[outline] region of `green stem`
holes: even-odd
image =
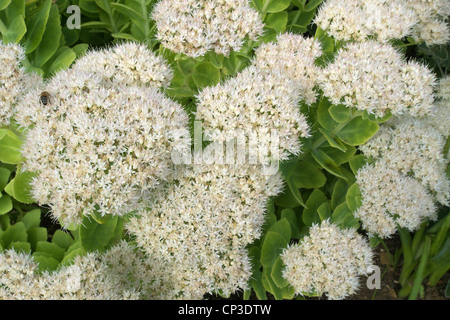
[[[416,253],[423,236],[424,232],[425,232],[426,222],[422,224],[419,230],[415,233],[412,241],[411,250],[412,256],[415,256]]]
[[[403,253],[403,257],[404,259],[400,277],[399,280],[402,286],[404,286],[405,285],[409,275],[410,271],[410,267],[413,261],[413,259],[411,247],[411,238],[409,233],[406,229],[400,228],[398,231],[402,245]]]
[[[430,255],[431,257],[437,254],[440,248],[444,242],[447,236],[448,231],[450,227],[450,212],[443,220],[444,220],[443,224],[439,230],[431,246]]]
[[[431,239],[428,235],[425,238],[425,245],[424,249],[418,268],[411,291],[410,295],[409,296],[409,300],[416,300],[418,296],[420,288],[422,284],[424,277],[423,275],[427,264],[431,246]]]

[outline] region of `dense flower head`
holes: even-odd
[[[107,214],[122,215],[134,210],[144,193],[151,190],[167,178],[171,173],[172,164],[171,155],[174,150],[190,148],[190,139],[188,133],[188,117],[181,105],[167,98],[154,87],[118,86],[106,88],[101,85],[103,78],[93,73],[85,73],[73,70],[61,71],[47,83],[45,89],[50,95],[49,103],[45,105],[39,102],[39,92],[31,91],[19,106],[18,122],[29,129],[23,147],[24,169],[37,174],[32,183],[32,196],[38,203],[49,205],[54,216],[65,224],[79,223],[83,216],[90,215],[95,212],[103,216]]]
[[[405,228],[411,231],[416,231],[426,219],[432,220],[436,218],[436,209],[433,198],[428,191],[419,181],[400,172],[381,159],[374,164],[367,164],[357,172],[356,181],[361,191],[362,199],[362,204],[353,215],[361,220],[363,228],[370,234],[378,236],[382,238],[387,238],[394,234],[398,227]]]
[[[162,0],[155,5],[152,16],[156,23],[157,31],[156,37],[160,40],[163,46],[175,52],[184,54],[193,57],[203,56],[210,51],[228,56],[231,51],[240,51],[246,37],[254,41],[262,32],[263,24],[257,11],[249,6],[249,0]]]
[[[206,139],[213,141],[224,142],[230,139],[234,139],[244,135],[258,134],[258,143],[265,144],[273,151],[265,152],[277,160],[286,160],[290,154],[299,154],[301,145],[299,137],[309,137],[309,127],[303,114],[301,114],[298,105],[301,96],[300,89],[292,80],[284,78],[281,73],[271,72],[263,72],[255,66],[250,66],[239,73],[237,76],[215,86],[205,88],[197,96],[197,104],[196,119],[202,121]]]
[[[439,45],[446,44],[450,39],[450,29],[447,22],[448,18],[450,15],[450,2],[447,0],[408,0],[404,2],[407,7],[414,12],[419,22],[412,28],[412,36],[416,42],[424,42],[428,45]]]
[[[260,165],[240,164],[220,164],[214,163],[210,145],[204,150],[202,163],[180,168],[174,182],[168,185],[167,189],[161,189],[147,210],[143,210],[124,226],[135,238],[136,243],[145,250],[154,261],[159,261],[171,275],[170,283],[166,283],[161,290],[166,299],[180,298],[189,299],[201,299],[205,293],[221,292],[226,295],[247,287],[247,283],[252,272],[250,262],[245,247],[261,236],[268,197],[279,194],[283,187],[281,178],[276,167],[272,174],[264,174]]]
[[[320,8],[315,19],[317,26],[326,31],[337,40],[352,41],[356,41],[360,42],[372,38],[382,42],[386,42],[391,39],[400,39],[411,34],[411,30],[418,21],[418,18],[415,11],[411,10],[404,1],[392,0],[327,0]]]
[[[139,293],[129,285],[125,286],[121,285],[120,277],[112,272],[99,253],[89,253],[83,256],[79,256],[75,257],[72,264],[51,272],[47,271],[42,272],[38,272],[38,264],[34,260],[32,256],[28,254],[15,252],[14,250],[6,250],[0,254],[0,300],[83,300],[103,300],[134,299],[140,298]]]
[[[24,50],[20,45],[14,44],[5,44],[0,41],[0,126],[2,125],[9,124],[11,117],[14,117],[16,102],[28,91],[35,87],[42,85],[42,79],[40,76],[33,74],[27,74],[20,63],[25,57]]]
[[[315,60],[322,55],[322,49],[319,41],[312,38],[306,38],[300,35],[286,33],[278,35],[277,42],[271,42],[263,44],[255,50],[256,57],[252,63],[262,71],[260,72],[279,73],[280,78],[292,80],[294,85],[299,87],[301,96],[308,105],[316,101],[316,92],[313,90],[317,82],[317,76],[321,69],[315,65]]]
[[[88,72],[97,74],[103,79],[105,86],[117,85],[161,87],[168,88],[173,76],[172,71],[166,61],[161,57],[152,52],[147,46],[131,42],[127,42],[102,50],[97,50],[89,52],[82,57],[78,59],[72,67],[75,72]]]
[[[450,134],[450,126],[448,125],[450,122],[450,76],[447,76],[440,79],[436,94],[437,98],[434,105],[430,116],[424,118],[423,120],[427,122],[429,126],[437,130],[446,138],[448,138]],[[448,159],[450,155],[446,155]]]
[[[281,255],[284,265],[283,276],[295,290],[296,294],[324,294],[330,299],[342,299],[355,293],[358,289],[360,276],[368,273],[368,267],[372,265],[372,252],[368,243],[362,236],[358,234],[356,229],[341,229],[327,220],[325,220],[320,224],[313,225],[309,230],[309,235],[305,236],[298,244],[290,245]]]
[[[445,205],[448,205],[450,190],[450,182],[446,174],[446,169],[448,161],[443,153],[447,137],[439,130],[439,126],[435,126],[437,116],[441,122],[448,124],[449,118],[443,119],[441,114],[424,118],[402,117],[396,117],[384,124],[376,135],[364,145],[360,146],[360,150],[366,155],[375,159],[379,159],[392,169],[399,171],[403,175],[410,175],[419,181],[426,188],[432,191],[438,201]]]
[[[367,41],[360,43],[351,43],[339,51],[334,61],[327,66],[319,75],[319,84],[325,95],[336,105],[341,104],[374,114],[381,117],[390,111],[394,115],[408,113],[414,116],[422,116],[429,113],[434,100],[434,88],[436,80],[435,75],[425,66],[413,61],[405,62],[401,54],[388,44],[381,44],[375,41]]]

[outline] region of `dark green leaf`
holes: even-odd
[[[74,241],[70,235],[70,234],[61,230],[56,230],[56,231],[53,236],[52,241],[54,243],[60,247],[65,249],[66,251],[74,242]]]
[[[60,38],[62,33],[61,30],[61,24],[59,12],[57,6],[52,6],[50,10],[48,21],[46,26],[45,31],[39,44],[35,51],[34,64],[35,66],[42,67],[56,52],[59,47],[59,41],[55,40]]]
[[[261,252],[261,263],[264,268],[271,268],[282,251],[288,244],[283,236],[276,232],[269,231],[266,235],[263,242]]]
[[[13,20],[9,26],[7,31],[3,36],[3,42],[8,43],[19,43],[19,42],[27,32],[27,28],[23,16],[19,15]]]
[[[295,164],[292,171],[291,176],[294,185],[298,188],[303,188],[310,189],[319,188],[323,186],[326,182],[326,178],[324,174],[315,166],[307,162],[303,161],[300,161]]]
[[[369,120],[365,120],[360,117],[356,117],[349,122],[346,126],[337,133],[338,137],[342,139],[342,140],[350,145],[354,146],[363,144],[366,142],[378,132],[379,128],[378,124]]]
[[[284,11],[283,11],[275,13],[271,13],[267,15],[265,21],[265,25],[272,28],[281,33],[285,31],[288,19],[288,13]]]
[[[104,249],[107,245],[113,239],[118,220],[118,216],[112,216],[109,220],[102,224],[100,224],[93,220],[88,217],[84,217],[82,225],[80,228],[80,236],[82,247],[87,251],[91,251],[100,250]]]
[[[303,210],[302,219],[306,226],[312,226],[314,223],[317,224],[321,222],[321,219],[317,211],[318,208],[325,202],[327,202],[327,198],[324,193],[320,190],[319,189],[315,189],[311,194],[308,199],[306,203],[307,208]]]
[[[43,227],[34,227],[27,230],[28,238],[28,242],[30,243],[32,251],[36,251],[36,246],[39,241],[47,241],[48,234],[47,233],[47,229]]]
[[[38,46],[42,39],[47,23],[51,6],[52,4],[52,0],[44,0],[44,3],[41,5],[39,10],[31,19],[28,30],[29,30],[26,37],[25,46],[26,54],[29,54],[35,50]]]
[[[11,198],[7,195],[3,194],[0,198],[0,215],[6,214],[12,210],[13,206]]]
[[[220,80],[220,70],[215,67],[212,63],[208,62],[199,62],[195,67],[195,71],[192,76],[195,83],[199,88],[210,86],[217,84]]]
[[[40,209],[35,209],[26,213],[24,217],[23,217],[21,221],[23,222],[25,226],[27,231],[32,228],[38,227],[40,226],[41,218],[41,213]]]
[[[362,198],[360,189],[358,185],[359,184],[354,183],[348,190],[346,196],[346,201],[348,208],[352,211],[350,212],[354,212],[361,206],[362,202]]]

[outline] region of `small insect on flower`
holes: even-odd
[[[40,98],[40,103],[45,106],[49,104],[50,104],[50,99],[51,97],[49,93],[45,91],[41,93]]]

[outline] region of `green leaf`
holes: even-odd
[[[51,5],[53,0],[45,0],[43,4],[40,6],[40,10],[31,18],[25,43],[26,54],[29,54],[35,50],[38,46],[42,39],[48,19]]]
[[[331,104],[328,100],[327,98],[323,97],[319,103],[317,113],[318,121],[321,126],[325,129],[330,132],[340,124],[332,118],[328,110],[331,106]]]
[[[335,148],[343,152],[346,152],[347,150],[346,146],[339,140],[337,138],[333,137],[331,137],[330,133],[325,130],[326,129],[318,128],[319,132],[323,135],[331,147]]]
[[[354,183],[348,190],[346,196],[346,201],[348,208],[352,211],[350,212],[354,212],[361,206],[362,202],[362,197],[360,189],[357,183]]]
[[[261,251],[259,247],[260,246],[254,245],[248,249],[248,255],[251,261],[253,273],[260,269],[261,265],[260,258],[260,253]]]
[[[369,120],[365,120],[360,117],[356,117],[349,122],[346,126],[337,133],[338,137],[342,139],[346,143],[353,146],[364,144],[366,142],[378,132],[379,128],[378,124]]]
[[[284,218],[282,218],[275,223],[270,227],[268,231],[273,232],[275,232],[281,235],[284,239],[286,243],[290,243],[289,242],[291,238],[291,229],[290,224],[288,220]]]
[[[285,31],[288,20],[288,13],[285,11],[280,11],[282,12],[272,13],[268,14],[265,19],[265,25],[274,29],[278,32],[282,33]]]
[[[322,187],[326,182],[326,178],[324,174],[315,166],[310,163],[303,161],[299,161],[295,166],[292,172],[291,177],[294,185],[298,188],[314,189]]]
[[[38,269],[40,272],[47,271],[53,271],[57,269],[59,265],[59,261],[58,261],[52,257],[50,257],[43,255],[39,253],[33,253],[33,259],[38,265]]]
[[[293,177],[291,177],[286,180],[287,184],[292,196],[295,200],[297,202],[297,206],[299,205],[305,207],[306,209],[307,205],[304,202],[301,194],[298,187],[296,187],[294,182],[293,181]]]
[[[45,31],[39,44],[35,52],[34,62],[33,64],[38,67],[41,67],[55,54],[59,47],[59,41],[55,40],[60,38],[62,33],[61,28],[61,23],[60,18],[59,11],[57,6],[52,6],[50,10],[49,16]]]
[[[35,227],[28,230],[27,229],[28,238],[28,242],[30,243],[32,251],[34,252],[36,250],[36,246],[39,241],[47,241],[48,236],[47,231],[47,229],[43,227]]]
[[[111,5],[114,9],[124,15],[133,20],[142,21],[142,20],[146,20],[140,13],[134,10],[130,7],[126,5],[120,3],[116,3],[112,2]]]
[[[263,13],[273,13],[282,11],[289,7],[291,0],[253,0],[253,2],[258,10],[262,12]]]
[[[286,219],[289,223],[291,228],[292,233],[291,237],[297,239],[301,237],[299,226],[299,222],[296,214],[293,209],[289,208],[288,208],[281,210],[281,217],[282,219]]]
[[[35,202],[32,197],[31,192],[31,184],[32,180],[35,176],[35,174],[27,171],[16,173],[15,178],[10,182],[13,182],[13,192],[12,196],[17,200],[22,203],[29,204]]]
[[[28,254],[31,252],[31,248],[30,243],[26,242],[18,241],[11,243],[10,248],[17,252],[20,252]]]
[[[27,234],[25,226],[22,222],[18,222],[6,229],[2,236],[2,241],[5,248],[10,248],[10,244],[14,242],[27,242]]]
[[[305,10],[308,11],[314,10],[315,8],[323,2],[323,0],[309,0],[305,7]]]
[[[63,258],[64,256],[65,250],[54,243],[49,242],[45,241],[38,241],[36,245],[36,252],[41,252],[49,254],[52,257],[56,260],[60,262]]]
[[[267,300],[266,290],[265,289],[262,282],[262,272],[258,271],[254,272],[250,281],[250,284],[253,289],[254,290],[256,295],[259,300]]]
[[[61,230],[57,230],[54,234],[52,239],[52,243],[54,243],[60,247],[65,249],[67,250],[74,242],[74,241],[70,235],[70,234]]]
[[[318,207],[317,212],[319,216],[322,221],[327,219],[331,217],[332,211],[331,213],[331,208],[329,202],[324,202]]]
[[[9,164],[17,164],[22,160],[21,154],[21,150],[22,142],[18,136],[11,131],[6,129],[0,129],[0,161]]]
[[[356,155],[349,160],[349,164],[352,171],[356,176],[358,170],[362,168],[367,162],[367,158],[362,154],[358,154],[360,155]]]
[[[195,69],[195,63],[196,63],[194,59],[180,59],[176,61],[178,67],[185,76],[188,76],[192,75]]]
[[[276,259],[276,260],[272,268],[271,275],[271,277],[276,285],[280,288],[282,288],[288,285],[288,284],[287,280],[283,278],[282,274],[283,268],[284,266],[283,261],[280,256]]]
[[[100,250],[104,249],[114,236],[114,234],[117,224],[118,220],[118,216],[112,216],[109,220],[102,224],[100,224],[93,220],[88,217],[85,217],[81,226],[80,227],[80,236],[82,247],[87,251],[91,251]]]
[[[84,44],[79,44],[73,47],[72,49],[76,55],[77,59],[78,58],[84,55],[87,51],[90,45],[82,43]]]
[[[346,201],[346,197],[348,186],[346,182],[340,179],[338,179],[335,184],[333,188],[333,192],[331,200],[331,209],[334,210],[337,206],[345,201]]]
[[[48,72],[49,74],[53,74],[62,69],[67,69],[72,63],[76,58],[76,54],[72,49],[68,48],[67,49],[61,52],[51,65]]]
[[[11,0],[0,0],[0,11],[5,9],[11,2]]]
[[[0,167],[0,191],[2,191],[4,189],[8,182],[11,174],[11,171],[6,168],[2,167]]]
[[[331,105],[328,111],[335,122],[344,123],[350,120],[351,116],[351,109],[347,107],[344,105]]]
[[[347,177],[345,176],[340,168],[335,162],[332,158],[322,151],[320,150],[315,150],[311,153],[314,159],[319,164],[326,170],[332,174],[336,176],[345,180],[347,180]]]
[[[23,222],[25,226],[27,231],[32,228],[38,227],[40,226],[41,218],[41,213],[40,209],[35,209],[26,213],[24,217],[23,217],[21,221]]]
[[[6,19],[5,23],[8,25],[11,25],[12,21],[17,17],[20,15],[24,17],[25,17],[25,1],[21,0],[12,0],[8,6],[5,10]]]
[[[121,39],[133,41],[138,41],[134,36],[127,33],[112,33],[111,36],[117,39]]]
[[[2,195],[4,196],[0,197],[0,215],[6,214],[12,210],[13,206],[11,198],[7,195]]]
[[[271,274],[272,270],[271,268],[265,268],[263,271],[263,277],[265,278],[266,282],[266,286],[268,286],[267,291],[269,291],[274,296],[276,300],[282,300],[283,298],[283,293],[280,287],[277,286],[272,278]]]
[[[306,203],[307,208],[303,210],[302,219],[306,226],[312,226],[314,222],[315,224],[320,223],[321,219],[317,211],[320,206],[325,202],[328,200],[324,193],[319,189],[315,189],[311,194],[308,199]]]
[[[269,231],[266,235],[263,242],[261,252],[261,263],[264,268],[271,268],[282,251],[288,244],[283,236],[276,232]]]
[[[217,84],[220,80],[220,70],[215,67],[212,63],[208,62],[200,62],[195,66],[195,70],[192,76],[195,83],[199,88],[210,86]]]
[[[350,209],[348,208],[346,203],[343,203],[338,206],[337,206],[332,215],[331,222],[341,227],[348,228],[359,228],[359,220],[355,219]]]
[[[24,18],[21,14],[15,18],[14,19],[9,26],[7,31],[3,36],[3,42],[6,43],[19,43],[20,41],[26,33],[27,32],[27,28],[25,23]]]

